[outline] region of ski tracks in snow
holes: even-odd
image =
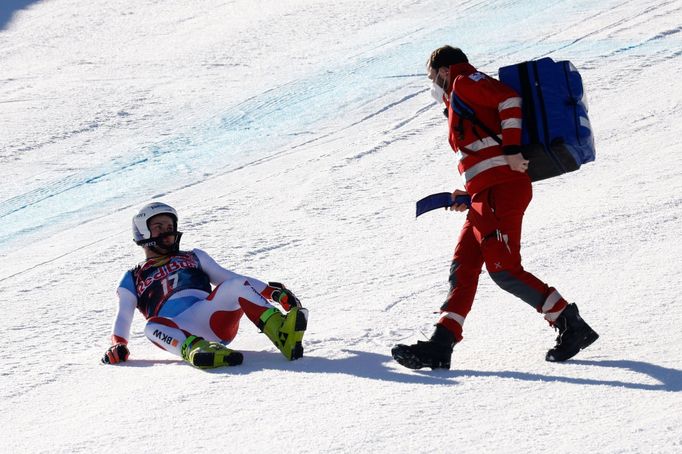
[[[272,438],[263,437],[264,408],[270,421],[299,421],[305,430],[297,434],[296,451],[436,452],[448,445],[461,452],[494,452],[504,446],[515,453],[569,449],[583,451],[673,450],[679,447],[678,411],[680,386],[677,289],[681,206],[679,180],[679,95],[660,78],[678,76],[679,24],[672,22],[680,10],[675,2],[608,4],[531,2],[523,5],[470,1],[453,18],[450,4],[399,3],[398,7],[437,7],[416,30],[378,36],[328,73],[320,69],[269,85],[262,96],[248,97],[234,110],[217,111],[207,123],[188,103],[186,129],[148,145],[151,159],[138,165],[150,173],[186,148],[208,148],[173,173],[196,171],[193,181],[152,187],[183,214],[184,245],[203,248],[228,268],[263,279],[284,281],[311,311],[304,359],[288,363],[246,319],[233,346],[246,354],[241,367],[206,373],[192,369],[145,340],[141,316],[134,319],[130,362],[122,367],[99,366],[115,311],[114,290],[123,271],[140,259],[127,228],[135,205],[152,192],[114,201],[102,213],[33,242],[4,257],[1,305],[9,317],[0,327],[0,338],[9,339],[0,371],[9,450],[113,451],[138,447],[142,436],[148,446],[171,446],[178,450],[220,450],[227,446],[211,425],[201,425],[187,438],[186,420],[158,415],[191,414],[198,420],[218,420],[229,429],[229,446],[271,450]],[[536,313],[500,291],[484,275],[465,333],[466,341],[456,347],[452,371],[408,371],[390,361],[390,347],[397,342],[410,343],[429,334],[447,290],[447,274],[462,215],[439,210],[414,220],[414,202],[426,194],[460,187],[453,155],[446,142],[444,118],[428,97],[421,71],[428,51],[454,37],[475,61],[497,68],[498,49],[507,63],[546,54],[577,61],[595,95],[592,111],[599,159],[575,174],[537,185],[526,223],[525,265],[559,288],[603,336],[598,343],[566,365],[544,363],[543,356],[556,335]],[[74,180],[74,198],[107,189],[106,180],[123,186],[139,159],[127,154],[127,170],[85,171],[87,178]],[[256,152],[239,163],[202,167],[233,131],[242,132]],[[507,10],[530,22],[527,44],[508,42],[518,24],[504,22]],[[559,434],[546,424],[566,414],[573,415],[573,430]],[[273,127],[273,142],[257,141],[261,124]],[[42,212],[24,212],[37,219],[60,206],[47,198]],[[467,418],[455,418],[445,432],[441,420],[455,408]],[[355,16],[386,4],[378,1],[342,17]],[[185,22],[171,22],[181,28],[202,18],[189,10]],[[162,105],[146,114],[172,111],[183,102]],[[80,172],[64,171],[61,181],[67,181]],[[641,80],[646,65],[652,65],[649,80]],[[338,45],[353,47],[337,32]],[[311,80],[322,84],[308,91]],[[525,10],[543,3],[543,10]],[[543,19],[555,17],[552,28]]]

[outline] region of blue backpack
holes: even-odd
[[[523,99],[522,110],[523,114],[522,145],[524,157],[530,161],[528,172],[532,182],[556,176],[579,169],[582,164],[594,161],[595,151],[593,135],[587,113],[588,109],[585,101],[582,80],[576,68],[568,61],[555,62],[550,58],[544,58],[539,60],[526,62],[500,68],[498,79],[518,92]],[[471,121],[501,144],[497,134],[477,119],[473,110],[468,106],[453,92],[451,99],[451,107],[461,118]]]

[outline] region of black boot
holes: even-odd
[[[392,348],[391,352],[394,359],[400,364],[411,369],[420,369],[424,367],[429,367],[432,369],[450,369],[451,355],[456,341],[454,336],[448,329],[437,323],[435,331],[429,341],[417,341],[417,344],[409,345],[399,344]]]
[[[559,332],[555,347],[549,350],[546,355],[546,361],[559,362],[567,360],[573,357],[582,349],[586,348],[598,339],[599,335],[580,317],[578,309],[576,305],[572,303],[567,306],[561,313],[557,319],[554,326]]]

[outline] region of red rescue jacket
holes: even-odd
[[[521,145],[521,98],[512,88],[478,71],[468,63],[454,64],[449,68],[453,85],[452,89],[475,113],[476,117],[502,140],[502,147],[484,131],[474,125],[471,121],[461,120],[448,103],[449,141],[459,160],[458,169],[464,181],[465,188],[469,194],[473,195],[496,184],[529,178],[526,173],[513,171],[506,162],[502,148],[511,145]]]

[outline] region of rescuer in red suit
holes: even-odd
[[[466,55],[458,48],[444,46],[433,51],[427,63],[428,78],[432,81],[431,93],[438,102],[445,104],[449,127],[449,142],[456,155],[465,190],[456,189],[452,195],[471,195],[471,207],[456,203],[449,210],[468,212],[455,249],[450,271],[450,288],[434,333],[428,341],[420,341],[412,345],[397,345],[391,350],[395,360],[409,368],[449,368],[453,346],[462,340],[463,324],[472,306],[482,268],[484,264],[490,276],[498,286],[524,301],[540,313],[559,333],[556,346],[547,352],[546,361],[566,361],[599,337],[582,319],[575,304],[569,304],[557,291],[524,269],[521,262],[520,247],[523,215],[532,198],[531,181],[527,174],[528,162],[521,152],[522,100],[514,90],[499,81],[480,72],[468,62]],[[476,117],[501,140],[501,144],[471,121],[458,116],[451,104],[453,93],[473,110]]]

